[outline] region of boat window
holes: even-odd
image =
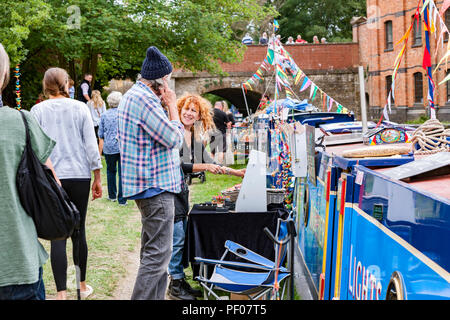
[[[386,300],[404,300],[405,296],[404,295],[404,291],[402,278],[399,272],[398,273],[397,271],[392,274],[391,279],[388,286],[386,296]]]
[[[304,202],[303,206],[304,210],[304,226],[306,227],[308,226],[309,218],[309,205],[310,201],[309,196],[309,184],[307,183],[305,183]]]

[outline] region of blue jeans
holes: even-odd
[[[177,280],[185,278],[183,263],[182,262],[184,245],[186,228],[187,222],[187,218],[185,218],[175,223],[174,222],[173,241],[173,247],[172,256],[170,261],[168,270],[170,275],[173,280]]]
[[[107,181],[108,193],[109,199],[118,199],[118,204],[124,204],[127,202],[126,198],[123,198],[122,188],[121,167],[120,157],[120,153],[115,154],[104,154],[107,168]],[[117,191],[116,177],[118,172],[118,193]]]
[[[35,283],[31,284],[17,285],[12,285],[8,286],[0,287],[0,300],[45,300],[45,288],[42,276],[43,272],[42,266],[39,270],[39,280]]]

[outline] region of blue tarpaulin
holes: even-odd
[[[313,106],[309,104],[307,99],[304,100],[300,102],[297,100],[295,100],[288,98],[284,99],[277,100],[277,105],[280,107],[287,108],[299,111],[305,111],[308,107],[312,108]],[[274,111],[275,106],[275,102],[272,102],[266,109],[266,113],[269,114]]]

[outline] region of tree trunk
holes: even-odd
[[[77,97],[78,91],[78,81],[76,71],[75,60],[73,59],[71,59],[68,64],[68,69],[69,75],[74,82],[75,92],[75,97]]]
[[[87,47],[87,53],[88,53],[86,57],[82,60],[82,76],[84,79],[84,75],[88,73],[90,73],[90,68],[92,53],[91,47],[89,44]]]
[[[64,56],[60,53],[58,53],[58,55],[59,67],[63,69],[67,70],[67,61]]]
[[[93,78],[92,79],[92,87],[94,88],[95,83],[96,79],[96,74],[98,66],[98,55],[97,53],[93,53],[91,56],[90,67],[90,73],[91,73]]]
[[[82,60],[82,78],[83,76],[83,79],[85,74],[90,73],[90,56]]]
[[[88,56],[84,59],[82,61],[82,66],[83,78],[85,73],[86,75],[87,73],[92,75],[92,81],[91,85],[93,89],[95,82],[96,78],[96,74],[98,66],[98,58],[99,54],[94,50],[93,51],[91,46],[89,44],[88,49]]]

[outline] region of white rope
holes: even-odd
[[[435,119],[430,119],[416,129],[413,134],[411,141],[414,145],[415,149],[414,153],[419,155],[422,154],[426,155],[446,151],[450,152],[450,143],[447,139],[447,137],[450,137],[450,129],[446,129],[439,120]],[[419,148],[415,148],[417,144]]]

